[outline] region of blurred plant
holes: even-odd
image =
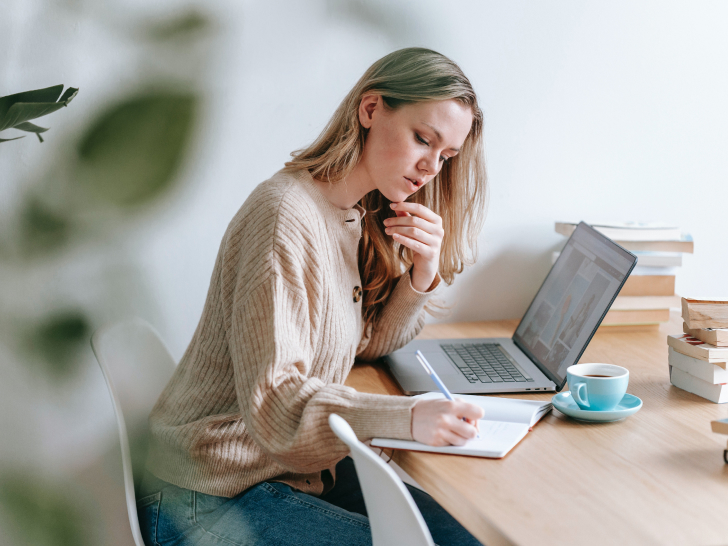
[[[180,93],[172,89],[133,96],[102,112],[92,124],[78,143],[79,165],[79,182],[96,196],[118,206],[131,206],[148,202],[167,189],[183,157],[191,131],[197,97],[191,93]]]
[[[23,131],[35,133],[40,142],[44,142],[41,133],[48,131],[48,128],[40,127],[28,121],[50,114],[67,106],[78,93],[78,89],[69,87],[62,95],[64,85],[60,84],[51,87],[0,97],[0,131],[13,128]],[[25,137],[21,136],[16,138],[6,139],[0,139],[1,143]]]
[[[0,504],[4,507],[6,514],[12,518],[15,523],[13,537],[17,546],[89,546],[92,542],[78,522],[89,518],[91,514],[80,514],[73,502],[69,502],[69,484],[64,484],[45,479],[39,479],[37,475],[31,474],[7,473],[0,480]],[[11,537],[6,535],[2,543],[6,544]]]
[[[57,312],[45,318],[31,330],[28,342],[29,349],[37,353],[47,365],[48,372],[56,380],[63,379],[71,376],[73,371],[80,365],[80,350],[86,346],[91,334],[91,326],[88,319],[82,311],[74,310],[70,311]]]
[[[31,392],[41,384],[50,386],[50,397],[40,400],[14,393],[12,386],[0,378],[0,401],[6,401],[10,417],[24,414],[24,403],[54,412],[76,404],[81,408],[89,386],[88,377],[79,372],[94,364],[89,345],[90,333],[101,323],[131,312],[136,314],[148,304],[134,258],[125,254],[123,234],[144,218],[139,213],[156,205],[180,182],[179,169],[189,157],[190,145],[197,128],[206,50],[195,46],[210,28],[208,17],[195,9],[158,22],[141,21],[126,37],[135,48],[137,86],[102,104],[97,113],[73,129],[73,136],[58,142],[53,151],[55,155],[41,171],[17,181],[0,176],[0,183],[17,187],[0,232],[0,346],[0,377],[6,377],[1,368],[7,366],[34,373],[26,389]],[[48,480],[40,467],[16,472],[0,471],[0,525],[7,522],[15,533],[12,538],[0,528],[0,544],[51,546],[83,546],[100,541],[89,538],[89,532],[105,524],[87,513],[99,508],[86,498],[69,495],[67,489],[75,480]],[[66,106],[78,91],[61,85],[0,98],[0,130],[13,128],[40,135],[48,130],[28,122]],[[66,431],[43,431],[45,423],[39,421],[33,433],[40,439],[38,449],[44,450]],[[34,446],[4,444],[6,451],[21,460]],[[95,502],[108,505],[107,498],[120,492],[101,492]],[[131,443],[147,441],[130,429]],[[107,545],[121,543],[99,531]],[[106,461],[88,461],[84,465],[106,465]],[[115,513],[109,519],[126,519]]]
[[[148,37],[154,40],[162,41],[179,38],[187,39],[191,34],[209,30],[211,25],[208,17],[194,8],[175,17],[147,26],[147,33]]]

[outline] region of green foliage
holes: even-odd
[[[28,254],[53,248],[61,245],[68,239],[70,228],[69,221],[57,213],[51,211],[37,198],[31,197],[24,206],[21,215],[21,232],[23,239],[22,244],[24,253]]]
[[[100,198],[118,206],[135,206],[153,198],[168,188],[184,156],[191,132],[197,100],[195,95],[171,91],[161,91],[133,97],[112,107],[101,114],[78,144],[78,150],[83,173],[78,180]]]
[[[43,143],[43,139],[39,134],[49,130],[28,122],[29,121],[52,113],[68,105],[78,92],[78,88],[68,88],[62,96],[63,84],[46,88],[0,97],[0,131],[12,128],[36,134],[39,140]],[[0,139],[1,143],[24,137],[17,137],[12,139]]]
[[[15,543],[19,546],[82,546],[89,545],[90,541],[83,529],[81,515],[76,508],[78,504],[70,501],[67,488],[47,482],[43,482],[33,476],[7,473],[0,480],[0,505],[14,524]],[[11,538],[5,536],[2,542]]]
[[[79,361],[78,355],[81,348],[87,347],[90,338],[91,326],[84,314],[78,311],[66,311],[45,317],[43,321],[35,327],[30,339],[32,350],[40,355],[48,365],[48,372],[57,377],[69,376]]]
[[[179,38],[185,38],[209,29],[210,25],[209,19],[203,14],[193,9],[181,14],[173,19],[149,27],[148,34],[153,40],[167,40]]]

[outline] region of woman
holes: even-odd
[[[474,436],[482,409],[465,402],[363,394],[343,385],[356,357],[371,361],[406,344],[423,328],[425,306],[441,279],[449,284],[471,259],[466,250],[473,248],[484,214],[485,176],[481,141],[482,115],[469,81],[452,61],[427,49],[407,48],[376,61],[347,96],[317,141],[295,154],[285,168],[253,191],[228,227],[220,247],[203,313],[191,343],[150,417],[152,439],[145,477],[139,492],[138,509],[147,544],[369,544],[371,538],[359,484],[345,445],[334,436],[327,423],[329,413],[341,414],[363,441],[376,436],[416,440],[433,445],[461,445]],[[475,540],[425,493],[411,490],[437,544],[476,544]]]

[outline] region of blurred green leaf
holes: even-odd
[[[154,25],[150,27],[148,33],[150,37],[156,40],[165,40],[188,36],[208,29],[210,25],[209,19],[204,15],[198,11],[192,10],[170,20]]]
[[[27,131],[35,132],[42,143],[43,141],[39,133],[47,130],[40,131],[36,130],[41,128],[26,122],[44,116],[56,111],[68,105],[78,92],[77,88],[68,88],[64,94],[58,99],[63,89],[63,84],[52,87],[19,93],[0,98],[0,131],[12,128],[16,128]],[[6,139],[0,141],[3,142],[16,139]],[[32,126],[35,130],[26,128]]]
[[[84,546],[90,544],[89,538],[85,535],[82,516],[75,502],[70,498],[68,489],[62,485],[42,481],[34,475],[12,473],[6,472],[0,480],[0,505],[14,527],[15,543],[19,546]],[[10,536],[2,536],[2,544],[9,544]]]
[[[73,372],[78,362],[79,349],[86,347],[90,337],[91,327],[84,314],[79,311],[67,311],[46,317],[34,330],[31,337],[32,350],[41,355],[49,366],[48,371],[56,377],[68,376]]]
[[[92,191],[103,199],[120,206],[134,206],[153,199],[168,188],[184,156],[185,149],[191,135],[197,99],[195,95],[170,91],[151,93],[129,99],[102,113],[79,143],[79,156],[85,171],[79,179]]]
[[[24,252],[30,254],[42,250],[46,250],[60,246],[68,240],[70,229],[70,222],[58,214],[51,211],[37,198],[31,197],[27,202],[21,214],[20,223]]]

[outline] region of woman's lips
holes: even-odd
[[[413,180],[406,177],[404,177],[408,182],[413,191],[417,191],[418,190],[420,186],[414,181]]]

